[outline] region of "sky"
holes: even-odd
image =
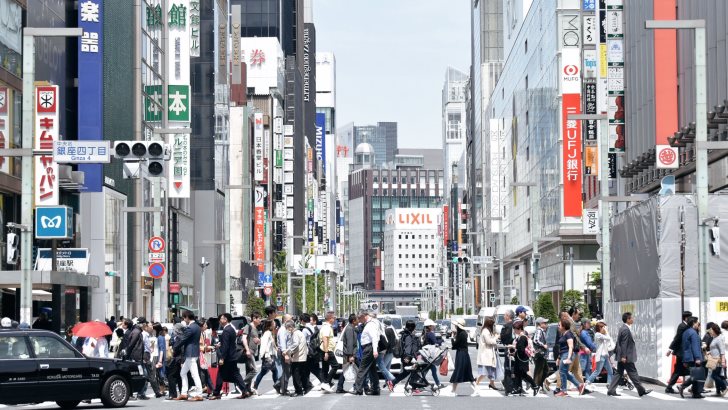
[[[470,31],[469,0],[314,0],[313,5],[313,16],[316,29],[316,51],[330,51],[336,55],[336,119],[338,128],[350,122],[360,125],[374,124],[379,121],[398,121],[399,148],[442,148],[441,94],[447,66],[451,66],[468,74],[470,63]]]

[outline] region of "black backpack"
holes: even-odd
[[[320,357],[321,351],[320,347],[321,343],[319,331],[318,326],[313,333],[311,333],[308,344],[308,358],[316,358]],[[312,331],[307,327],[303,329],[306,330],[310,333]]]
[[[403,341],[404,337],[399,340],[395,340],[394,345],[392,348],[393,357],[400,359],[401,359],[403,350]]]

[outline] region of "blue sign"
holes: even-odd
[[[322,166],[321,168],[325,177],[326,173],[326,128],[325,130],[326,115],[323,113],[316,113],[315,123],[316,125],[316,148],[317,160],[321,162]]]
[[[37,207],[35,211],[35,237],[38,239],[71,239],[73,236],[73,209],[66,206],[49,206],[47,207]]]
[[[78,42],[78,140],[103,141],[103,16],[103,0],[78,0],[78,27],[82,28],[83,32]],[[101,192],[104,178],[102,164],[80,164],[77,168],[85,173],[85,192]]]
[[[582,9],[585,11],[594,11],[596,8],[596,0],[583,0],[582,5]]]
[[[257,286],[259,287],[263,287],[265,282],[265,272],[258,272],[258,277]]]

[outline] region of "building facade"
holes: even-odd
[[[442,216],[442,209],[400,208],[395,208],[385,211],[385,217],[384,240],[382,245],[384,290],[422,290],[428,287],[434,288],[442,285],[442,229],[443,225]]]

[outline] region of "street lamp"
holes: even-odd
[[[34,161],[27,157],[22,163],[21,208],[21,225],[25,227],[21,231],[21,265],[20,322],[32,323],[32,292],[33,288],[32,277],[33,205],[33,183],[34,179],[33,168]],[[82,28],[47,28],[25,27],[23,31],[23,88],[22,111],[22,150],[32,150],[33,146],[34,124],[33,125],[34,114],[33,110],[35,93],[34,87],[35,75],[35,37],[82,37]],[[31,159],[33,154],[30,152]]]
[[[700,310],[700,316],[707,324],[710,298],[709,292],[708,249],[708,230],[706,225],[708,205],[708,164],[707,151],[709,146],[707,142],[707,96],[706,55],[705,20],[700,19],[696,20],[645,20],[645,29],[694,29],[695,37],[694,55],[695,59],[695,76],[696,98],[695,102],[696,112],[695,129],[696,159],[695,170],[696,174],[697,218],[699,238],[698,245],[699,300]]]

